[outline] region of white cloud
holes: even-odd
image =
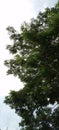
[[[26,1],[22,0],[0,0],[0,15],[1,19],[0,20],[0,24],[1,24],[6,27],[7,25],[8,27],[8,23],[10,25],[14,25],[12,26],[17,25],[17,23],[20,24],[24,19],[28,19],[27,20],[30,18],[31,12],[31,8],[29,0],[24,0]]]

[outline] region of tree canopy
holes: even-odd
[[[7,29],[9,33],[10,39],[13,40],[13,45],[7,45],[7,48],[13,56],[13,58],[5,61],[5,64],[8,68],[7,74],[13,74],[14,76],[18,76],[19,80],[20,78],[24,85],[24,86],[22,89],[16,92],[17,91],[11,91],[9,95],[10,96],[6,96],[5,101],[6,104],[10,105],[11,108],[16,110],[15,111],[20,117],[21,115],[21,121],[19,124],[21,128],[21,130],[59,130],[59,1],[55,6],[50,9],[51,8],[46,8],[44,12],[39,12],[39,13],[36,19],[33,18],[29,24],[25,22],[24,23],[21,27],[21,31],[19,32],[14,29],[14,28],[9,26]]]

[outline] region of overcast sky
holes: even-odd
[[[17,90],[21,88],[22,86],[22,84],[19,79],[18,79],[11,75],[10,76],[6,76],[6,72],[7,68],[4,65],[4,60],[8,59],[10,56],[7,50],[6,49],[6,45],[10,43],[9,37],[6,30],[6,27],[10,26],[9,25],[14,27],[19,30],[21,23],[23,23],[23,21],[25,21],[29,22],[29,21],[32,17],[36,17],[36,16],[41,9],[41,11],[45,9],[48,5],[49,7],[54,5],[57,1],[58,0],[0,0],[0,96],[4,96],[8,94],[9,92],[9,90],[13,89]]]

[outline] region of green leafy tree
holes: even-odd
[[[5,61],[5,65],[9,68],[7,72],[7,74],[13,74],[14,76],[18,76],[18,78],[22,81],[24,85],[23,89],[20,90],[16,92],[17,91],[11,91],[9,95],[10,96],[6,96],[5,101],[6,104],[10,105],[11,108],[15,110],[18,115],[21,116],[21,122],[18,124],[20,125],[22,130],[59,130],[59,2],[58,2],[55,7],[51,8],[52,9],[47,8],[44,12],[40,12],[37,17],[36,19],[32,19],[30,23],[28,25],[26,22],[21,26],[21,30],[20,33],[16,31],[13,27],[8,27],[7,29],[9,33],[11,41],[12,39],[13,41],[13,45],[8,45],[7,48],[13,56],[13,58]]]

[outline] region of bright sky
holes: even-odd
[[[18,30],[19,28],[21,23],[25,20],[29,21],[29,18],[33,17],[32,16],[32,11],[31,13],[32,7],[30,2],[29,4],[29,0],[25,0],[25,3],[24,0],[0,0],[0,96],[3,96],[8,94],[9,92],[9,90],[14,89],[18,90],[18,89],[22,87],[22,85],[20,81],[18,81],[20,80],[16,78],[11,75],[10,76],[6,76],[6,67],[4,65],[4,60],[9,58],[10,56],[6,49],[5,49],[7,44],[11,43],[10,42],[9,37],[7,34],[6,28],[8,25],[16,27]]]
[[[6,30],[6,27],[10,26],[9,25],[14,27],[19,30],[21,23],[23,23],[23,21],[25,21],[29,22],[29,21],[31,18],[36,16],[40,10],[44,10],[45,7],[54,5],[55,4],[57,0],[51,0],[53,1],[49,0],[0,0],[0,96],[4,96],[8,94],[10,89],[15,90],[13,89],[17,90],[21,88],[22,86],[22,84],[19,79],[16,78],[11,75],[10,76],[6,76],[6,72],[7,68],[4,65],[4,60],[8,59],[10,56],[8,52],[5,48],[6,48],[6,45],[10,43],[9,37]]]

